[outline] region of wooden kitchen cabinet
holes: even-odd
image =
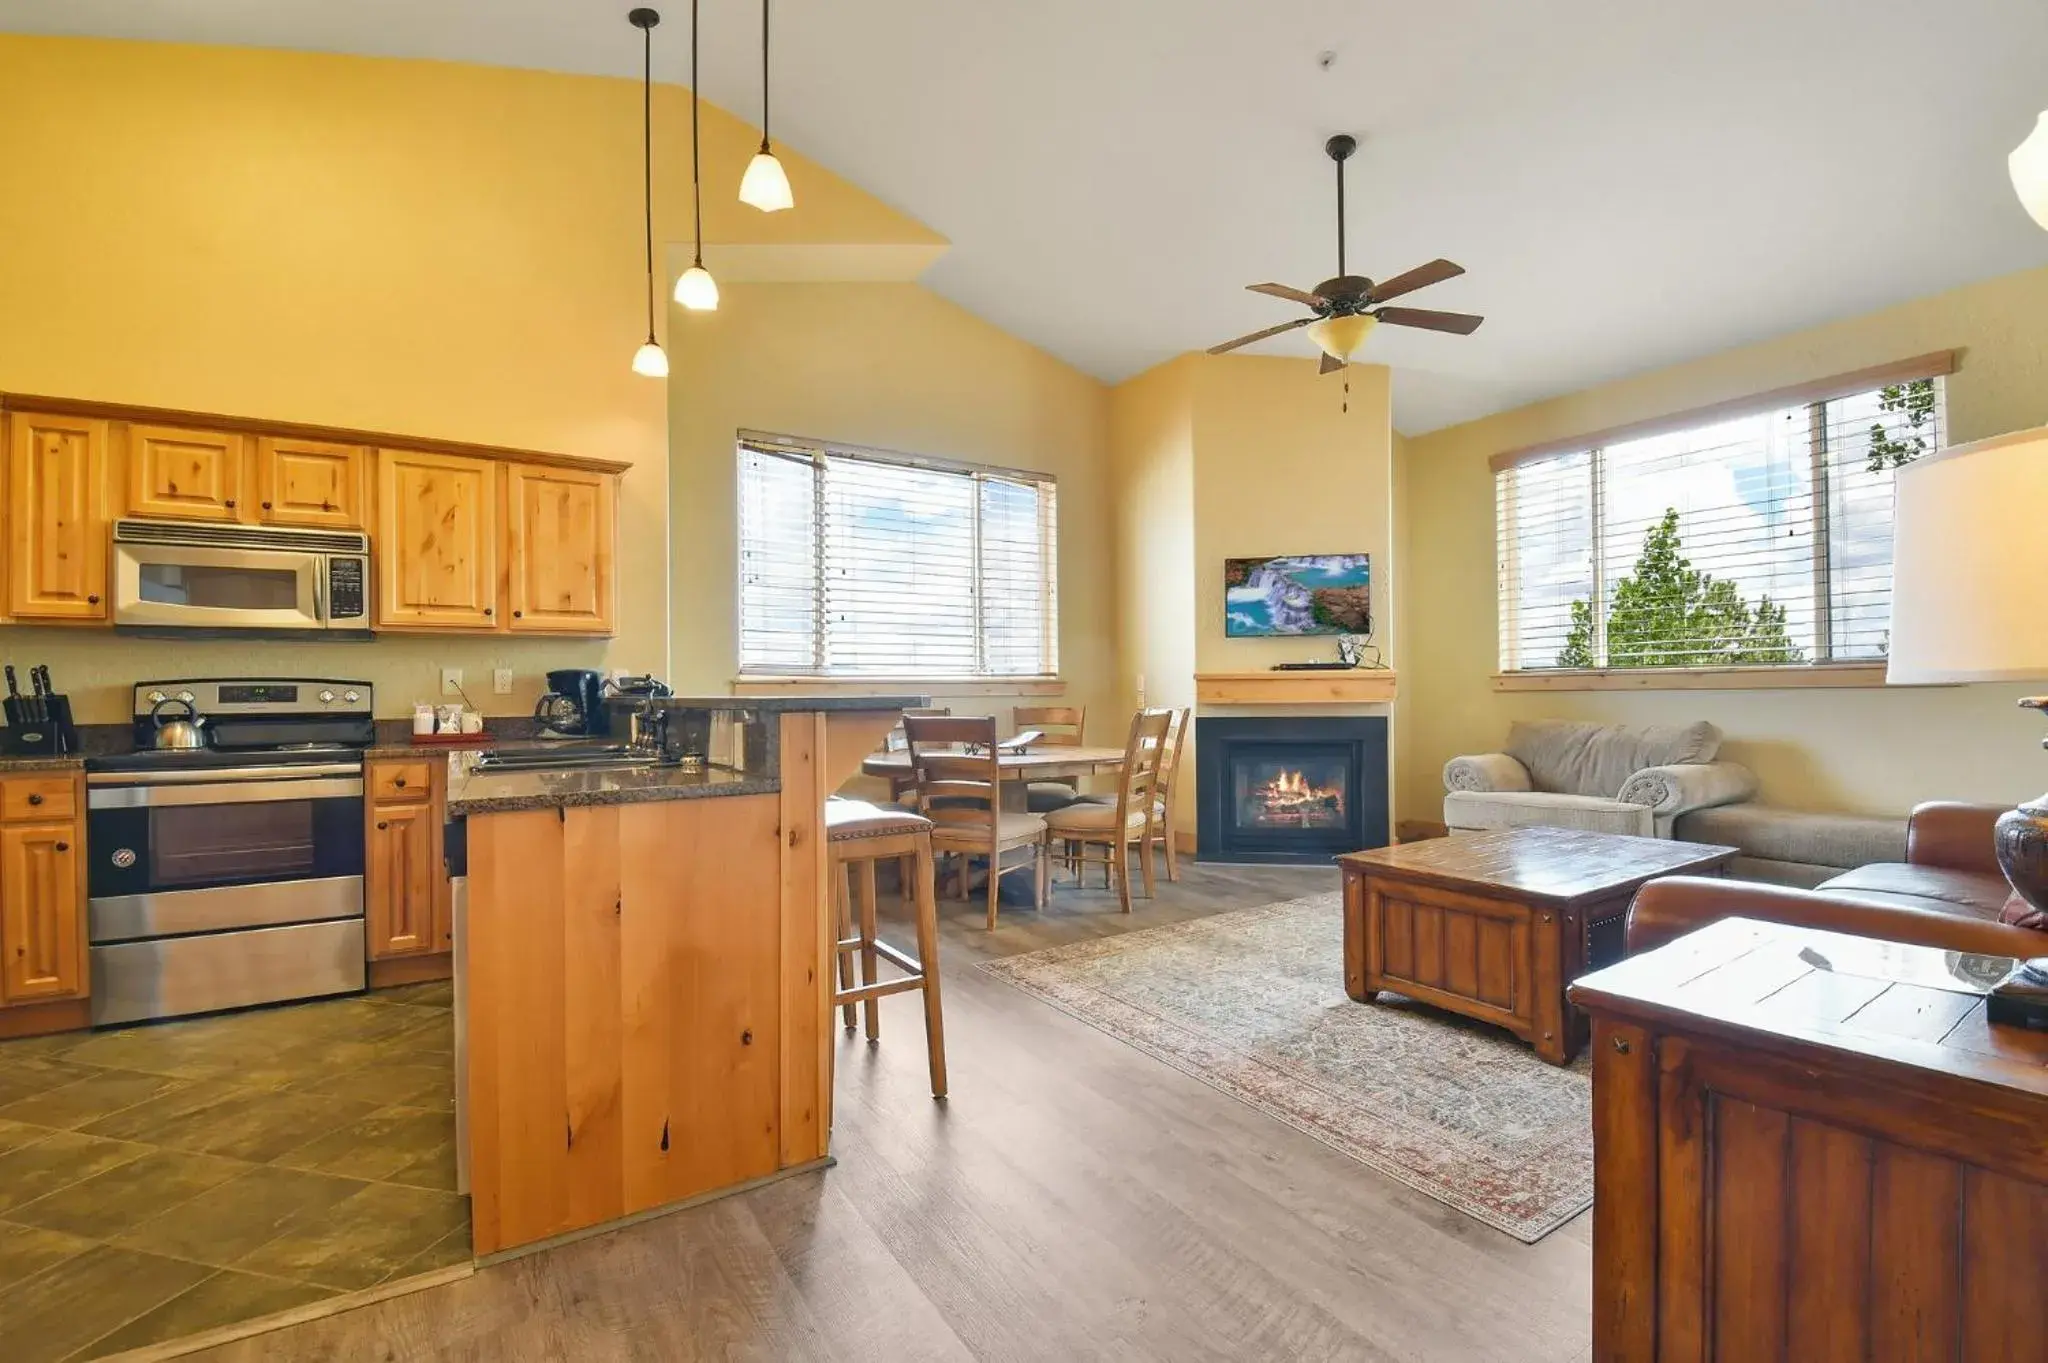
[[[256,441],[255,468],[260,518],[266,525],[359,531],[368,525],[367,498],[369,451],[363,446],[290,438],[264,436]]]
[[[452,948],[449,896],[443,862],[445,763],[389,758],[369,763],[364,774],[367,793],[365,841],[366,956],[373,963],[420,957],[439,957],[424,969],[373,971],[372,985],[445,977],[449,972],[440,966]]]
[[[101,418],[43,414],[16,410],[8,415],[7,530],[7,595],[9,616],[18,621],[90,622],[108,619],[108,569],[111,541],[106,505],[108,422]]]
[[[497,464],[481,459],[385,449],[378,452],[376,533],[376,629],[445,631],[496,630],[500,523]]]
[[[195,521],[237,522],[250,518],[245,487],[247,480],[247,437],[237,433],[171,426],[121,423],[114,428],[122,438],[125,471],[124,515]]]
[[[0,1005],[14,1006],[85,998],[88,988],[83,840],[76,776],[42,776],[0,782],[0,872]]]
[[[509,632],[609,635],[615,631],[616,477],[607,473],[513,463],[506,468],[506,560],[508,567]]]

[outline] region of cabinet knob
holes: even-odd
[[[375,826],[378,831],[385,831],[388,827],[388,823],[380,821]]]
[[[68,841],[59,841],[54,844],[54,849],[58,852],[67,852],[70,848]]]
[[[523,610],[515,609],[512,614],[514,618],[523,618]]]
[[[100,601],[100,597],[96,594],[90,594],[86,597],[88,604],[98,605]]]
[[[494,608],[488,606],[483,609],[483,615],[487,616],[492,616],[494,613]]]
[[[407,783],[405,777],[401,775],[394,778],[393,783],[395,788],[403,789]]]
[[[233,509],[236,507],[237,503],[235,499],[229,498],[231,499],[225,499],[224,506],[229,509]]]
[[[269,510],[273,509],[273,502],[265,500],[261,504],[261,509],[265,510]]]
[[[32,806],[38,806],[44,803],[44,796],[39,793],[31,793],[28,797],[28,803]]]

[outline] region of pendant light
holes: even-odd
[[[691,0],[691,38],[690,81],[692,93],[692,155],[693,215],[695,230],[695,252],[693,265],[679,277],[673,295],[675,301],[686,309],[694,311],[709,311],[717,309],[719,298],[717,284],[703,264],[702,243],[700,117],[701,111],[698,70],[699,0]]]
[[[740,201],[764,212],[774,212],[794,207],[793,194],[783,167],[771,150],[769,132],[769,94],[770,0],[762,0],[763,134],[759,149],[744,172],[738,195]]]
[[[2048,112],[2042,112],[2033,132],[2009,155],[2009,171],[2014,188],[2025,209],[2041,227],[2048,230]]]
[[[651,8],[637,8],[628,13],[629,22],[643,31],[643,162],[648,324],[647,338],[635,353],[631,362],[633,372],[646,377],[665,378],[670,371],[665,353],[656,340],[654,310],[655,287],[651,195],[651,29],[660,22],[659,13]]]

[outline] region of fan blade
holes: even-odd
[[[1210,348],[1207,353],[1212,355],[1225,353],[1270,337],[1308,325],[1318,319],[1310,317],[1298,319],[1260,330]]]
[[[1319,308],[1325,306],[1325,300],[1318,295],[1279,284],[1270,282],[1247,286],[1247,290],[1296,302],[1312,308]]]
[[[1345,362],[1325,352],[1322,356],[1318,374],[1328,374],[1344,367]]]
[[[1368,297],[1368,302],[1376,304],[1458,276],[1465,272],[1462,267],[1448,260],[1440,258],[1375,285]]]
[[[1381,322],[1394,325],[1414,327],[1457,334],[1470,334],[1480,326],[1484,318],[1477,315],[1413,308],[1391,307],[1377,310],[1375,314]]]

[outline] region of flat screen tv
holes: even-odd
[[[1368,554],[1335,554],[1226,559],[1225,566],[1226,637],[1371,634],[1370,561]]]

